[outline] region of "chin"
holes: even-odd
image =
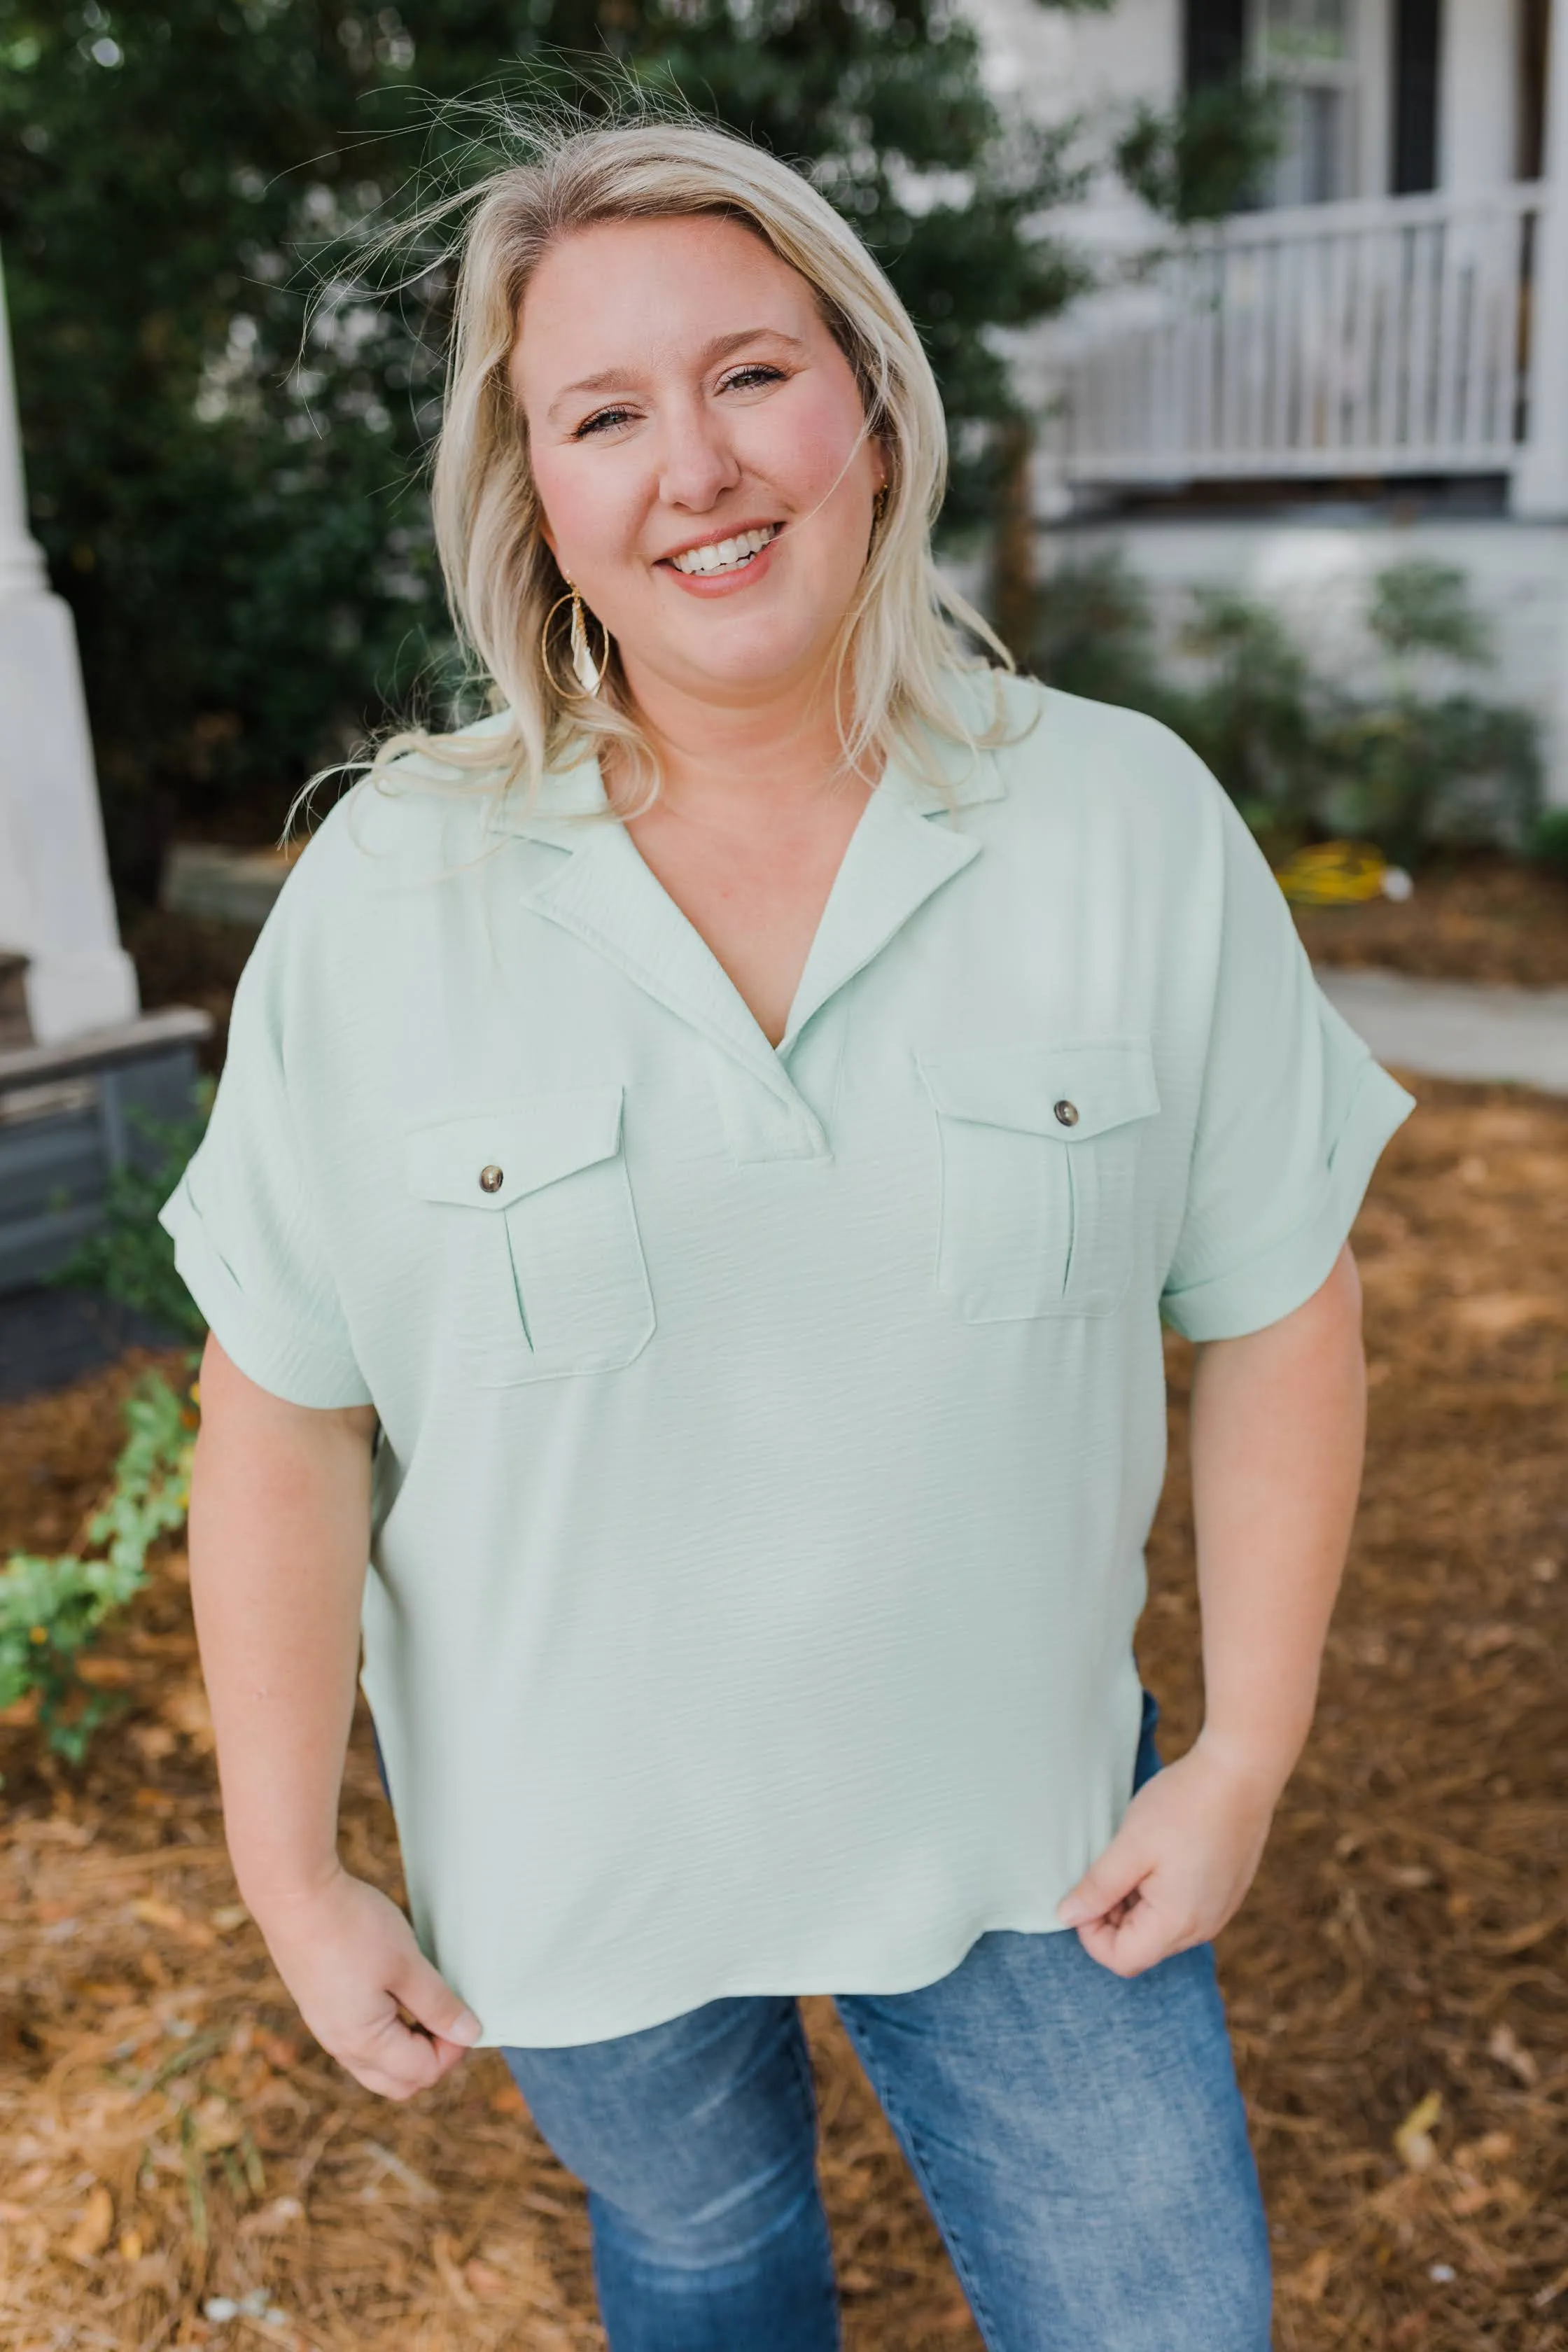
[[[700,692],[703,680],[726,696],[748,690],[761,694],[784,686],[826,657],[832,640],[823,641],[819,628],[803,629],[797,635],[777,627],[749,627],[732,642],[697,641],[681,647],[681,665]]]

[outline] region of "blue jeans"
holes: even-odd
[[[941,2231],[989,2352],[1268,2352],[1270,2287],[1266,2223],[1209,1945],[1204,1944],[1124,1981],[1087,1957],[1074,1933],[985,1932],[952,1973],[912,1992],[837,1995],[836,2008]],[[816,2168],[816,2113],[808,2053],[794,1996],[724,1997],[652,2028],[586,2044],[502,2052],[542,2136],[587,2189],[596,2288],[611,2352],[839,2352],[835,2273]],[[1158,1769],[1155,1702],[1146,1694],[1134,1787]]]

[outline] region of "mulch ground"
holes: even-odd
[[[1568,875],[1479,852],[1437,859],[1416,874],[1412,898],[1401,902],[1381,898],[1357,906],[1296,908],[1298,927],[1314,960],[1324,964],[1391,968],[1421,977],[1544,987],[1568,985]]]
[[[1314,1729],[1249,1904],[1221,1941],[1222,1973],[1273,2221],[1280,2352],[1568,2352],[1568,1746],[1560,1668],[1568,1629],[1568,1104],[1521,1091],[1411,1080],[1421,1107],[1385,1153],[1354,1235],[1365,1288],[1372,1421],[1364,1500]],[[585,2352],[599,2347],[582,2192],[539,2140],[496,2055],[481,2053],[428,2098],[396,2105],[363,2094],[302,2032],[227,1874],[181,1558],[170,1552],[98,1668],[128,1704],[79,1774],[42,1763],[26,1725],[0,1728],[5,1813],[0,1858],[0,2337],[9,2348],[284,2345],[305,2352]],[[805,2002],[823,2115],[823,2162],[851,2352],[977,2352],[978,2339],[931,2222],[826,2000]],[[0,1546],[66,1547],[100,1487],[118,1439],[117,1407],[146,1357],[0,1412]],[[1154,1540],[1142,1662],[1165,1708],[1165,1753],[1177,1753],[1195,1728],[1197,1633],[1184,1453],[1188,1349],[1171,1340],[1173,1470]],[[350,1866],[396,1892],[395,1848],[362,1721],[350,1756],[344,1834]]]

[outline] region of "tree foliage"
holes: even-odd
[[[1012,398],[993,334],[1047,316],[1077,281],[1045,218],[1074,184],[1068,139],[1000,116],[982,82],[976,34],[940,0],[0,0],[0,215],[36,530],[78,620],[114,865],[121,884],[146,892],[172,823],[195,813],[251,834],[277,821],[298,782],[440,674],[444,629],[421,476],[438,407],[446,279],[437,268],[399,302],[373,301],[342,257],[430,173],[446,185],[486,159],[484,100],[526,86],[602,106],[606,64],[652,89],[667,89],[804,165],[883,258],[926,338],[948,403],[958,461],[950,513],[957,523],[983,513]]]

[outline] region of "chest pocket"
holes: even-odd
[[[624,1367],[640,1352],[654,1330],[655,1316],[622,1147],[622,1087],[609,1086],[532,1097],[490,1112],[454,1118],[414,1131],[405,1139],[405,1179],[409,1193],[428,1206],[432,1243],[442,1255],[442,1318],[453,1327],[458,1355],[479,1386],[497,1386]]]
[[[1121,1305],[1133,1265],[1136,1174],[1145,1124],[1161,1108],[1147,1040],[1121,1039],[945,1050],[921,1056],[919,1066],[936,1114],[942,1169],[937,1286],[971,1322],[1108,1314]]]

